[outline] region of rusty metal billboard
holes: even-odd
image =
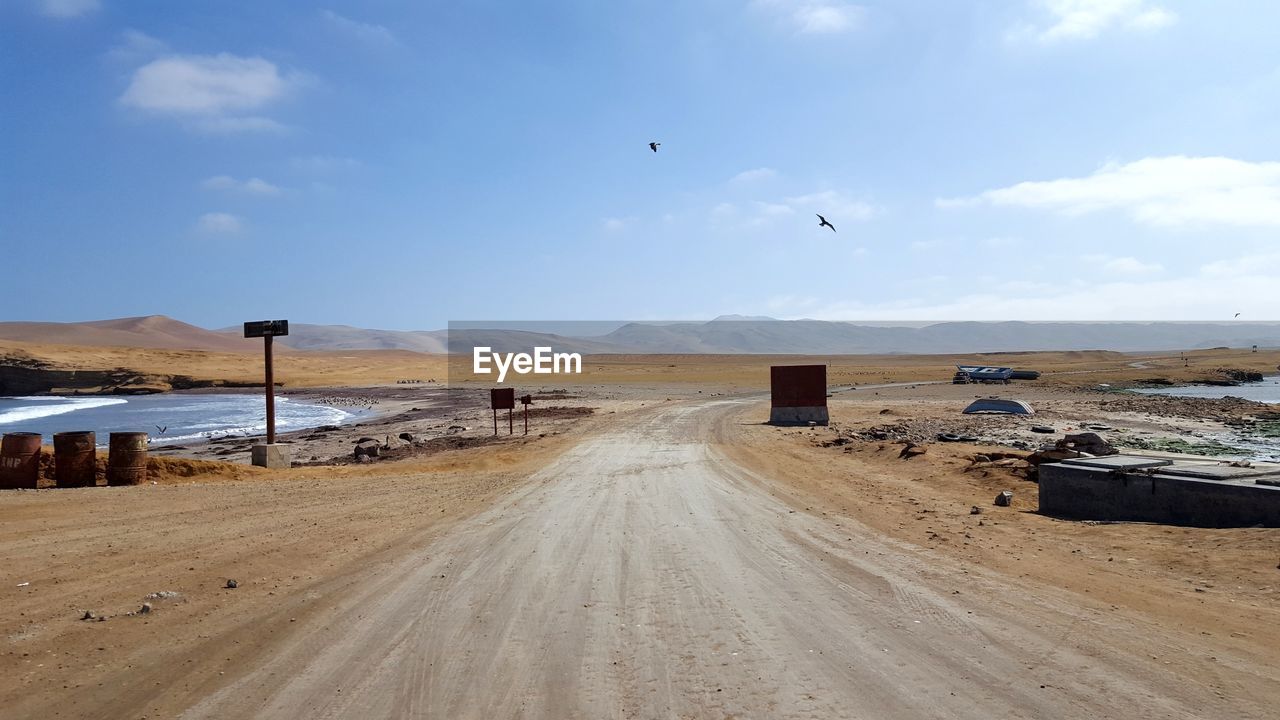
[[[827,407],[826,365],[798,365],[796,366],[771,366],[771,385],[772,407],[779,408],[804,407]]]
[[[515,388],[496,388],[491,390],[491,409],[496,410],[506,409],[510,410],[514,408],[515,404]]]

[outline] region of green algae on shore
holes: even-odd
[[[1193,442],[1178,438],[1131,438],[1126,440],[1124,444],[1135,449],[1148,450],[1211,457],[1224,457],[1247,456],[1253,454],[1247,450],[1231,446],[1215,440]]]

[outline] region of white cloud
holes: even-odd
[[[57,18],[76,18],[97,10],[100,6],[99,0],[40,0],[40,8],[42,13],[47,16]]]
[[[242,228],[242,222],[237,216],[221,212],[203,214],[197,221],[197,228],[202,232],[212,234],[234,234],[240,232]]]
[[[399,41],[393,33],[386,27],[378,24],[366,23],[350,19],[330,10],[321,10],[321,15],[330,26],[360,41],[370,45],[390,47],[400,45]]]
[[[1280,253],[1266,253],[1246,255],[1234,258],[1219,260],[1207,264],[1201,268],[1201,273],[1207,276],[1224,280],[1237,277],[1262,276],[1280,277]]]
[[[794,215],[796,211],[790,205],[781,203],[757,202],[755,205],[759,213],[764,216],[772,216]]]
[[[1158,7],[1153,7],[1131,18],[1128,23],[1130,27],[1141,30],[1155,30],[1170,26],[1177,22],[1178,18],[1177,13]]]
[[[1021,244],[1021,240],[1015,237],[1001,236],[986,237],[980,241],[983,246],[995,249],[1005,249],[1015,247]]]
[[[936,239],[929,240],[922,240],[912,241],[909,246],[912,251],[917,251],[917,252],[934,250],[940,247],[944,244],[942,240]]]
[[[242,57],[223,53],[209,56],[170,55],[153,60],[135,70],[129,85],[118,101],[124,106],[181,119],[189,128],[202,132],[220,134],[252,132],[261,133],[282,133],[289,129],[274,119],[252,113],[281,98],[305,81],[301,74],[283,74],[274,63],[259,57]]]
[[[837,34],[856,29],[862,25],[866,10],[862,6],[838,0],[755,0],[754,5],[785,18],[799,33],[812,34]]]
[[[1040,26],[1025,24],[1014,29],[1010,37],[1030,37],[1042,43],[1048,44],[1062,41],[1091,39],[1114,27],[1144,31],[1154,31],[1174,24],[1178,18],[1176,13],[1148,0],[1035,0],[1034,4],[1048,15],[1048,24]]]
[[[1156,263],[1146,263],[1132,257],[1116,257],[1103,254],[1081,255],[1080,260],[1087,267],[1097,268],[1104,272],[1114,275],[1135,276],[1148,275],[1164,271],[1163,265]]]
[[[1078,215],[1107,210],[1123,210],[1141,224],[1166,227],[1205,224],[1240,226],[1280,226],[1280,162],[1251,162],[1221,157],[1171,156],[1145,159],[1126,164],[1109,163],[1088,177],[1018,183],[1009,187],[986,191],[975,197],[937,200],[938,207],[951,208],[984,204],[1045,210],[1068,215]]]
[[[632,217],[621,218],[613,217],[602,219],[602,228],[607,232],[619,232],[626,229],[635,223],[636,219]]]
[[[771,314],[786,318],[802,316],[831,320],[903,320],[922,321],[969,320],[1083,321],[1156,320],[1231,320],[1237,311],[1254,320],[1280,319],[1280,295],[1274,291],[1280,275],[1280,251],[1229,256],[1176,274],[1130,257],[1095,256],[1074,259],[1082,262],[1047,269],[1040,277],[1018,280],[1003,276],[949,281],[946,286],[921,290],[931,300],[905,293],[872,301],[849,301],[826,298],[775,298],[768,301]],[[1099,275],[1097,262],[1112,275]],[[1066,273],[1073,267],[1079,272],[1075,277]]]
[[[298,156],[291,159],[290,163],[299,170],[313,173],[328,174],[360,167],[361,161],[348,157],[325,155],[311,155],[309,156]]]
[[[258,116],[245,116],[241,117],[212,117],[195,119],[191,124],[193,128],[206,133],[217,134],[252,133],[281,134],[289,132],[289,127],[270,118]]]
[[[217,190],[230,190],[235,189],[239,186],[238,182],[229,176],[221,175],[223,176],[214,176],[207,179],[200,184],[204,189]]]
[[[837,225],[841,222],[866,221],[877,215],[880,210],[864,201],[852,199],[837,191],[828,190],[820,192],[786,198],[785,203],[798,211],[802,209],[823,214],[828,220]]]
[[[759,200],[740,203],[722,202],[712,208],[710,214],[714,223],[742,229],[766,227],[797,215],[808,215],[816,226],[819,222],[814,215],[819,212],[838,228],[844,223],[864,222],[878,214],[879,210],[866,202],[853,199],[837,191],[829,190],[810,194],[765,201]],[[797,221],[787,220],[789,224]]]
[[[730,179],[730,183],[737,184],[742,184],[766,180],[776,177],[777,173],[774,169],[764,167],[742,171]]]
[[[722,202],[713,207],[711,213],[713,217],[722,218],[727,218],[735,216],[738,214],[738,208],[734,204],[726,202]]]
[[[223,53],[215,56],[174,56],[157,59],[136,70],[129,86],[120,99],[125,105],[151,111],[180,114],[218,114],[256,109],[283,95],[289,89],[289,82],[274,64],[260,57],[245,58]]]
[[[120,36],[120,42],[107,51],[106,58],[114,62],[136,64],[170,51],[166,43],[141,31],[131,28],[123,31]]]
[[[273,196],[281,194],[281,188],[256,177],[241,181],[226,175],[222,175],[209,178],[201,183],[202,187],[209,190],[229,191],[262,196]]]

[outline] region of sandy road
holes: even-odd
[[[1189,677],[1167,659],[1194,652],[1196,631],[1149,627],[1002,576],[941,564],[917,547],[889,542],[860,525],[793,510],[764,491],[757,480],[719,455],[714,444],[737,405],[727,400],[652,412],[635,424],[591,436],[534,477],[535,481],[428,547],[416,550],[348,596],[338,610],[184,714],[187,718],[858,718],[1266,717],[1275,707],[1214,692],[1223,677]],[[1216,672],[1267,687],[1274,671],[1220,656]]]

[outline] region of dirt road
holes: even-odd
[[[653,411],[642,422],[593,435],[536,475],[534,481],[424,549],[413,552],[349,593],[340,606],[185,713],[183,718],[352,718],[356,717],[527,718],[814,718],[1267,717],[1280,686],[1274,670],[1240,657],[1203,657],[1197,628],[1155,627],[1006,576],[939,562],[915,546],[888,541],[861,525],[794,510],[768,494],[762,483],[718,454],[714,443],[739,405],[724,401]],[[1250,692],[1224,693],[1223,687],[1245,687]]]

